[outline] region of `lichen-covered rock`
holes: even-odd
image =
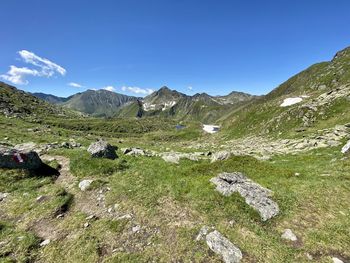
[[[0,146],[0,168],[20,169],[24,169],[33,170],[40,168],[42,166],[42,162],[39,156],[35,151],[23,149],[19,149],[9,148],[5,146]]]
[[[206,242],[210,249],[217,254],[221,255],[225,263],[237,263],[241,261],[242,257],[242,253],[239,248],[238,248],[233,244],[226,238],[221,235],[218,231],[213,231],[206,236]]]
[[[87,151],[91,154],[92,157],[97,158],[106,158],[114,160],[114,159],[118,158],[118,157],[115,151],[116,150],[115,147],[111,146],[110,144],[103,140],[100,140],[96,142],[91,144],[89,147]]]
[[[235,172],[237,173],[224,173],[220,174],[216,177],[209,180],[216,185],[216,190],[226,196],[230,196],[232,193],[237,192],[244,198],[246,203],[251,206],[258,211],[263,221],[265,221],[275,216],[279,213],[279,207],[277,203],[270,199],[271,191],[263,187],[258,184],[253,182],[241,173]]]

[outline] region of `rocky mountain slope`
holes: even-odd
[[[245,136],[248,134],[292,134],[296,132],[309,131],[330,127],[336,124],[345,124],[350,121],[350,115],[348,110],[350,106],[350,48],[346,48],[336,54],[332,60],[328,62],[317,63],[286,81],[268,94],[258,99],[247,107],[243,107],[238,111],[234,111],[222,118],[221,121],[225,128],[228,136]]]

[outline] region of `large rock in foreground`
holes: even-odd
[[[265,221],[274,217],[279,213],[279,207],[277,203],[270,199],[271,191],[263,187],[258,184],[253,182],[241,173],[235,172],[237,173],[224,173],[220,174],[216,177],[211,179],[211,182],[217,185],[216,190],[226,196],[230,196],[232,193],[237,192],[244,198],[245,198],[245,202],[259,212],[262,220]]]
[[[105,141],[104,140],[100,140],[96,142],[91,144],[87,150],[91,155],[92,157],[97,158],[106,158],[114,160],[114,159],[118,158],[118,157],[115,151],[115,147],[114,147]]]
[[[213,231],[206,236],[206,242],[210,249],[217,254],[221,255],[225,263],[237,263],[241,261],[242,257],[242,253],[239,248],[238,248],[233,244],[226,238],[221,235],[218,231]]]
[[[0,168],[21,169],[35,170],[41,167],[42,166],[42,162],[39,156],[36,152],[29,150],[21,150],[9,148],[4,146],[0,146]]]

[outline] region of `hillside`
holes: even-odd
[[[224,126],[228,136],[246,136],[249,134],[265,134],[275,135],[280,134],[299,135],[301,131],[306,132],[338,124],[344,124],[350,121],[349,109],[350,105],[349,94],[350,96],[350,48],[346,48],[336,54],[332,60],[328,62],[318,63],[299,73],[292,77],[265,96],[259,98],[253,103],[246,107],[244,107],[238,111],[234,111],[227,115],[221,121]],[[300,102],[283,107],[283,103],[295,100]]]
[[[43,116],[76,116],[77,114],[73,112],[51,104],[44,101],[30,94],[20,90],[14,87],[0,81],[0,110],[5,116],[12,117],[18,117],[22,118],[27,117],[33,118]]]

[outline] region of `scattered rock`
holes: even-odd
[[[218,161],[226,160],[226,159],[230,158],[231,154],[230,152],[226,151],[219,151],[221,152],[217,152],[213,154],[212,153],[211,160],[212,163]]]
[[[85,227],[83,228],[87,228],[91,225],[87,222],[86,223],[85,222],[83,226]]]
[[[237,173],[221,173],[216,177],[209,180],[216,185],[216,190],[226,196],[230,196],[232,193],[237,192],[243,197],[245,198],[245,202],[259,212],[260,215],[263,221],[265,221],[274,217],[279,213],[279,208],[277,203],[270,199],[271,191],[263,187],[258,184],[253,182],[241,173],[235,172]]]
[[[110,144],[103,140],[100,140],[96,142],[91,144],[87,150],[91,155],[92,157],[97,158],[106,158],[114,160],[114,159],[118,158],[118,157],[115,151],[116,150],[115,147],[111,146]]]
[[[38,154],[35,152],[31,150],[19,149],[14,148],[14,149],[9,148],[4,146],[0,146],[0,168],[20,169],[24,169],[33,170],[40,168],[42,166],[42,162]]]
[[[133,227],[132,230],[133,233],[137,233],[141,230],[141,226],[137,225]]]
[[[85,191],[89,189],[93,181],[94,180],[84,180],[79,183],[79,188],[82,190],[80,191]]]
[[[350,140],[342,147],[341,151],[343,154],[348,153],[350,150]]]
[[[218,231],[215,230],[206,236],[206,241],[210,249],[217,254],[221,255],[225,263],[237,263],[241,261],[242,257],[242,253],[239,248],[238,248],[227,239],[221,235]]]
[[[169,163],[178,164],[179,164],[180,158],[178,155],[174,154],[169,154],[162,156],[162,159],[167,162]]]
[[[296,236],[292,231],[291,229],[286,229],[282,235],[281,234],[281,238],[286,239],[284,240],[289,240],[294,242],[298,240]]]
[[[43,247],[49,245],[51,241],[50,239],[47,239],[45,240],[39,244],[41,245],[39,246]]]
[[[0,202],[7,198],[9,194],[7,193],[1,193],[0,191]]]
[[[143,156],[147,153],[142,149],[140,148],[126,148],[122,149],[123,154],[133,156]]]

